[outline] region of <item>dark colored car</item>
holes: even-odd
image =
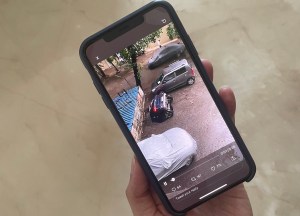
[[[182,59],[169,65],[169,66],[165,68],[159,77],[153,82],[151,87],[151,91],[154,95],[163,91],[164,92],[169,92],[175,89],[185,85],[193,85],[195,81],[195,74],[193,69],[188,63],[186,59]]]
[[[155,96],[151,103],[149,107],[150,117],[153,123],[154,122],[158,122],[160,123],[172,117],[173,115],[173,108],[171,104],[173,102],[173,98],[169,95],[163,92],[161,92],[161,93]]]
[[[182,44],[168,44],[158,49],[153,55],[150,59],[148,63],[148,67],[149,69],[153,69],[159,66],[168,61],[180,56],[184,52],[185,48],[186,47]]]

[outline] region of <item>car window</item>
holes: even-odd
[[[159,85],[162,80],[164,75],[162,74],[161,74],[156,81],[157,85]]]
[[[165,75],[164,82],[167,82],[175,78],[175,73],[172,73],[170,74],[166,76]]]
[[[160,50],[156,50],[152,56],[151,58],[153,59],[157,59],[157,58],[159,55],[161,51]]]
[[[185,67],[183,67],[175,71],[176,75],[177,76],[178,76],[186,72],[186,71]]]
[[[169,48],[167,47],[163,49],[160,53],[160,55],[162,55],[166,54],[169,50]]]

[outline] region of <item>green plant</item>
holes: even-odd
[[[115,56],[111,56],[106,59],[115,69],[117,73],[121,71],[116,67],[116,65],[114,63],[114,61],[119,62],[117,61]]]
[[[176,38],[179,38],[179,36],[178,32],[174,26],[174,24],[172,23],[170,23],[167,28],[167,34],[170,40],[172,40]]]
[[[160,30],[156,31],[149,35],[136,42],[135,44],[131,45],[124,49],[120,51],[120,54],[123,59],[127,62],[129,66],[133,69],[136,82],[137,87],[138,86],[141,86],[141,69],[139,70],[137,63],[137,57],[143,54],[144,54],[145,50],[148,46],[151,42],[152,43],[156,42],[157,38],[159,38],[161,33],[162,33],[162,29],[158,29]]]

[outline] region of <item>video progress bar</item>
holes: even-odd
[[[224,184],[224,185],[210,192],[199,198],[200,199],[202,199],[217,191],[227,186],[227,184]]]

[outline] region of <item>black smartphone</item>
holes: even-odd
[[[180,215],[219,194],[245,181],[249,181],[255,176],[255,164],[243,141],[225,108],[217,92],[209,78],[200,60],[197,52],[172,6],[164,1],[154,1],[86,39],[80,47],[80,56],[105,104],[111,112],[138,159],[151,183],[167,210],[174,215]]]

